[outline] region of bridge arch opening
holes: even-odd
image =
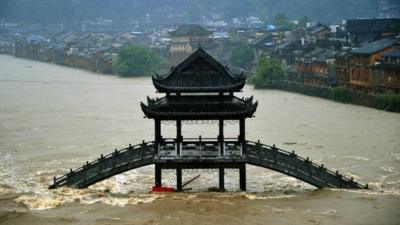
[[[129,193],[133,192],[146,193],[150,190],[151,186],[154,184],[154,164],[148,165],[132,169],[122,172],[113,176],[108,177],[98,181],[98,182],[91,184],[88,188],[104,192],[121,193]]]
[[[275,170],[261,166],[256,165],[252,164],[247,164],[247,174],[251,174],[251,178],[248,179],[247,188],[250,192],[254,191],[260,193],[286,194],[302,193],[314,190],[318,188],[302,180]]]

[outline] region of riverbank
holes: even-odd
[[[352,104],[365,106],[382,110],[393,112],[400,112],[400,95],[374,95],[356,92],[351,91],[344,87],[333,87],[335,88],[328,87],[308,85],[303,83],[287,81],[281,81],[273,86],[263,87],[255,87],[258,89],[275,89],[282,90],[290,92],[298,93],[310,96],[319,97],[333,101]]]
[[[356,92],[340,87],[333,88],[320,86],[308,85],[300,82],[282,81],[273,86],[263,87],[258,87],[255,84],[255,88],[260,89],[275,89],[307,95],[332,100],[338,102],[360,105],[392,112],[400,112],[400,95],[374,95]],[[24,57],[19,57],[11,54],[10,56],[47,63],[59,65],[73,68],[82,69],[89,71],[106,75],[116,75],[111,63],[107,65],[108,70],[96,69],[95,64],[91,64],[93,60],[70,60],[59,62],[54,61],[33,59]]]

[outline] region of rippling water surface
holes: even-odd
[[[184,181],[202,173],[200,178],[190,185],[191,190],[186,193],[161,195],[148,193],[154,181],[152,165],[119,175],[82,190],[63,188],[52,190],[46,189],[53,177],[65,173],[68,169],[81,166],[85,161],[94,159],[115,149],[153,138],[153,121],[144,118],[138,102],[146,100],[146,95],[157,96],[148,77],[128,79],[96,74],[85,71],[0,55],[0,224],[202,224],[400,224],[400,114],[384,112],[369,108],[332,102],[322,99],[279,91],[257,90],[248,85],[240,95],[247,96],[254,95],[260,104],[254,118],[247,120],[246,135],[248,139],[276,145],[281,148],[296,152],[326,166],[330,169],[338,170],[362,183],[368,183],[372,189],[367,191],[332,190],[318,190],[298,180],[264,169],[248,166],[248,193],[239,193],[238,172],[234,170],[227,171],[226,186],[229,191],[225,193],[208,192],[209,188],[219,186],[216,170],[184,171]],[[187,137],[216,137],[219,129],[214,125],[183,125],[183,135]],[[237,137],[239,128],[237,124],[229,124],[226,129],[226,136]],[[167,171],[163,181],[166,185],[174,185],[175,180],[173,171]],[[171,125],[163,125],[163,137],[173,137],[175,128]]]

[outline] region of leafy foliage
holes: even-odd
[[[376,108],[388,111],[399,112],[400,112],[400,95],[377,95],[376,100]]]
[[[299,25],[305,28],[307,26],[307,22],[308,23],[311,21],[309,17],[308,16],[304,16],[300,18],[299,21]]]
[[[249,45],[243,42],[238,42],[234,48],[232,49],[232,53],[230,58],[230,62],[235,66],[237,66],[243,68],[247,68],[254,58],[253,52]]]
[[[252,80],[256,88],[273,88],[277,86],[283,79],[284,72],[283,71],[282,66],[279,60],[276,59],[262,58],[259,62],[256,69],[256,73],[254,76]]]
[[[341,102],[350,102],[350,94],[347,88],[343,86],[337,86],[339,87],[334,87],[331,89],[332,95],[333,100]]]
[[[0,16],[6,20],[55,23],[88,20],[95,20],[98,18],[106,18],[122,22],[136,20],[144,20],[148,12],[152,21],[193,22],[197,22],[202,16],[209,17],[215,15],[220,15],[222,19],[229,21],[235,17],[244,18],[251,15],[256,16],[265,20],[272,20],[274,15],[280,12],[285,12],[289,19],[299,18],[304,15],[308,15],[313,21],[328,22],[339,22],[344,19],[360,17],[374,17],[378,16],[378,0],[317,0],[282,0],[278,1],[270,0],[194,0],[189,1],[185,0],[114,0],[112,1],[106,0],[0,0]]]
[[[395,33],[400,34],[400,23],[395,23],[397,24],[394,24],[392,28]]]
[[[293,27],[293,25],[289,20],[286,15],[287,14],[282,13],[278,13],[273,19],[273,24],[279,27],[286,29],[291,29],[289,28]]]
[[[115,65],[115,69],[120,76],[128,77],[129,76],[137,76],[148,75],[157,71],[160,67],[161,61],[157,54],[152,50],[148,48],[139,46],[131,46],[133,47],[124,48],[119,51],[117,60]]]

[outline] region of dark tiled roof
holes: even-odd
[[[328,61],[326,60],[333,59],[335,57],[335,53],[334,52],[330,50],[327,50],[323,52],[319,55],[318,56],[316,59],[317,62],[321,62],[325,63]]]
[[[34,35],[30,35],[27,39],[27,42],[36,44],[41,43],[47,42],[47,39],[40,35],[32,34]]]
[[[170,32],[171,35],[176,36],[207,36],[211,34],[212,34],[212,32],[207,30],[204,28],[198,25],[194,24],[187,24],[181,26],[174,31]]]
[[[168,96],[158,99],[147,98],[147,105],[141,103],[142,110],[148,118],[175,119],[179,118],[182,119],[190,119],[194,118],[201,119],[216,119],[221,118],[230,119],[234,119],[246,117],[251,117],[254,113],[257,107],[258,103],[253,101],[253,97],[246,99],[242,99],[232,96],[190,96]]]
[[[290,46],[292,44],[289,42],[285,42],[283,43],[282,43],[276,46],[275,49],[280,50],[282,50]]]
[[[303,56],[306,58],[313,58],[318,56],[327,50],[322,48],[316,47],[315,49]]]
[[[320,23],[318,23],[318,24],[309,28],[308,31],[313,34],[317,33],[325,29],[328,29],[329,31],[329,27],[326,26]]]
[[[392,30],[392,26],[395,24],[400,23],[400,18],[391,18],[389,19],[361,19],[347,20],[346,27],[347,31],[351,33],[380,33],[391,32]]]
[[[272,42],[272,34],[268,33],[269,34],[265,34],[255,40],[251,43],[251,45],[256,46],[264,46],[265,42],[266,43]]]
[[[338,53],[337,51],[336,58],[344,58],[348,57],[352,55],[352,52],[348,51],[339,51]]]
[[[356,43],[369,42],[376,40],[379,35],[376,33],[358,33],[355,38],[357,39],[354,40]]]
[[[359,54],[371,54],[379,51],[394,45],[396,43],[396,39],[384,38],[376,41],[363,43],[361,47],[353,51],[354,53]]]
[[[329,48],[333,47],[335,49],[340,49],[342,46],[343,45],[342,42],[338,41],[322,39],[318,39],[316,43],[317,46],[323,48]]]
[[[400,58],[400,50],[394,50],[396,51],[392,51],[382,54],[382,56],[387,57],[389,57]]]
[[[245,76],[242,74],[238,75],[234,74],[207,53],[201,48],[200,48],[182,62],[177,67],[173,67],[166,75],[162,76],[157,75],[152,77],[153,83],[159,92],[229,92],[240,91],[243,87],[245,83]]]
[[[193,49],[197,49],[200,45],[201,47],[201,48],[206,50],[209,51],[216,47],[217,45],[213,40],[207,39],[208,40],[203,40],[200,42],[194,42],[196,41],[190,42],[190,44],[192,48]]]

